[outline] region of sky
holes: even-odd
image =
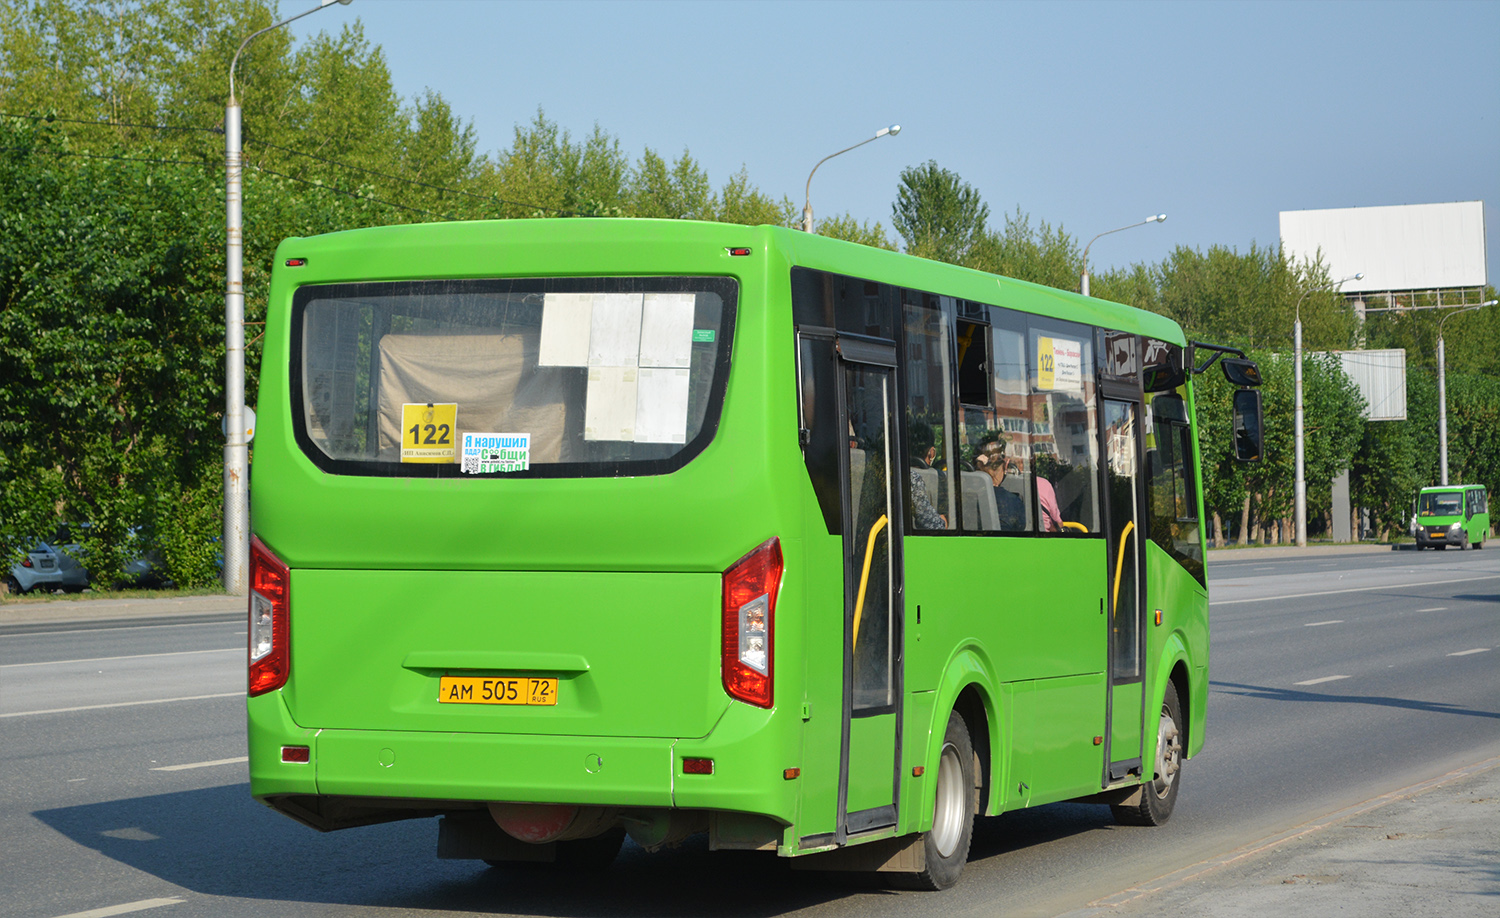
[[[717,187],[742,166],[761,191],[801,203],[808,173],[819,159],[897,122],[903,130],[824,163],[812,184],[812,207],[822,217],[846,212],[888,227],[901,169],[933,160],[979,190],[997,227],[1016,209],[1087,241],[1096,234],[1166,212],[1168,220],[1104,237],[1090,251],[1091,271],[1161,260],[1175,247],[1276,245],[1279,211],[1484,200],[1489,284],[1500,280],[1500,144],[1500,2],[1018,3],[982,2],[495,2],[491,0],[353,0],[292,24],[299,38],[359,19],[369,40],[383,49],[397,92],[407,99],[434,89],[474,126],[482,152],[502,151],[539,109],[578,139],[598,125],[617,138],[634,161],[647,146],[672,159],[688,149]],[[298,12],[312,0],[282,0],[283,15]]]

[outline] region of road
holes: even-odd
[[[1058,915],[1092,900],[1388,791],[1500,753],[1500,550],[1467,552],[1368,552],[1271,559],[1268,552],[1227,552],[1211,561],[1213,652],[1207,749],[1186,766],[1174,820],[1160,829],[1115,827],[1105,807],[1061,804],[980,821],[966,873],[958,888],[942,894],[898,892],[868,878],[791,872],[784,861],[758,853],[707,852],[701,840],[652,856],[629,845],[615,868],[597,879],[434,859],[436,823],[421,820],[320,835],[254,803],[247,793],[242,699],[244,623],[238,614],[116,623],[0,625],[0,913],[17,918],[48,918],[128,906],[165,916],[442,915],[784,915]]]

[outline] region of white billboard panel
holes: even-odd
[[[1405,358],[1405,349],[1386,349],[1332,352],[1340,361],[1344,372],[1353,380],[1368,405],[1364,417],[1371,421],[1405,420],[1407,416]]]
[[[1340,289],[1346,293],[1476,287],[1486,285],[1486,245],[1482,201],[1450,203],[1292,211],[1280,212],[1280,235],[1283,246],[1294,260],[1313,259],[1320,248],[1330,277],[1335,280],[1362,272],[1364,279],[1346,282]]]

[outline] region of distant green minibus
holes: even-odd
[[[1226,350],[1188,343],[1174,322],[1147,312],[943,264],[773,227],[638,220],[530,220],[376,228],[284,241],[276,256],[266,328],[253,478],[248,724],[251,786],[255,798],[321,831],[439,816],[439,857],[606,864],[629,836],[648,850],[706,831],[710,848],[769,850],[814,869],[899,870],[930,889],[952,885],[966,860],[974,817],[1068,799],[1110,804],[1121,822],[1157,825],[1173,810],[1181,762],[1203,748],[1210,638],[1193,380]],[[1245,455],[1259,456],[1259,394],[1244,388],[1235,397]],[[1253,385],[1254,365],[1224,358],[1225,376]]]
[[[1416,536],[1417,547],[1442,550],[1452,544],[1462,550],[1469,547],[1479,549],[1490,532],[1491,521],[1487,501],[1487,490],[1481,485],[1454,485],[1423,488],[1419,493]]]

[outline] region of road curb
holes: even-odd
[[[246,614],[247,600],[244,596],[208,595],[175,598],[85,599],[25,604],[20,606],[0,606],[0,630],[23,625],[97,623],[167,619],[190,616],[221,615],[232,613]]]
[[[1093,901],[1083,908],[1065,913],[1058,918],[1097,918],[1112,914],[1114,910],[1149,896],[1182,886],[1194,880],[1268,852],[1287,843],[1332,828],[1357,816],[1500,767],[1500,756],[1495,756],[1430,779],[1369,799],[1235,849],[1223,855],[1207,859]]]

